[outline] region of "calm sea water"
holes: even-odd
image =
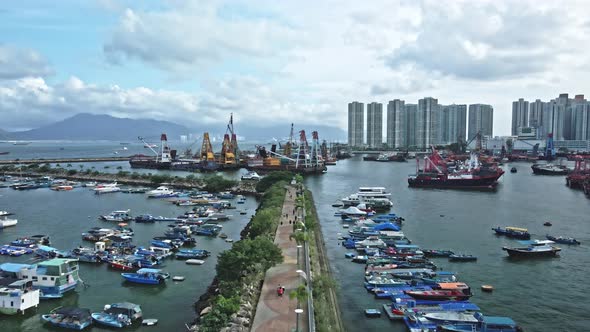
[[[147,327],[137,326],[130,330],[143,331],[184,331],[184,323],[192,321],[195,315],[191,304],[204,292],[214,276],[217,255],[232,245],[219,238],[197,237],[197,248],[209,250],[212,254],[203,266],[192,266],[171,258],[166,260],[163,269],[173,275],[182,275],[186,277],[186,281],[178,283],[168,280],[166,286],[154,287],[124,283],[119,271],[109,270],[106,265],[95,265],[80,263],[80,276],[90,287],[80,287],[60,300],[42,301],[38,309],[30,311],[23,316],[3,316],[0,320],[0,331],[26,331],[55,330],[41,324],[39,315],[59,306],[71,306],[86,307],[98,312],[108,303],[126,301],[141,304],[145,317],[160,319],[157,327]],[[144,213],[166,216],[176,216],[189,209],[172,205],[165,200],[148,199],[143,195],[118,193],[95,196],[91,190],[80,188],[67,192],[57,192],[46,189],[27,191],[19,191],[6,188],[0,190],[0,210],[8,210],[14,213],[19,222],[17,226],[0,231],[0,244],[5,244],[18,237],[36,234],[49,234],[53,246],[62,249],[70,249],[79,245],[92,246],[91,242],[82,242],[81,233],[95,226],[110,227],[115,225],[97,220],[98,215],[121,209],[131,209],[131,213],[135,215]],[[244,205],[237,205],[237,210],[228,210],[228,214],[233,215],[231,220],[223,223],[224,231],[230,238],[238,239],[240,232],[247,223],[257,205],[254,199],[248,198]],[[152,237],[162,235],[167,228],[167,223],[143,224],[130,223],[135,232],[134,244],[148,246]],[[30,262],[31,256],[25,255],[18,258],[0,257],[0,262]],[[248,215],[240,215],[239,210],[248,210]],[[96,326],[92,330],[103,330]]]
[[[349,261],[343,256],[348,250],[338,244],[337,234],[346,232],[331,205],[339,199],[358,190],[358,186],[385,186],[392,192],[393,211],[406,219],[402,230],[415,243],[425,248],[450,249],[456,252],[476,255],[479,260],[474,263],[450,263],[445,259],[435,259],[440,269],[457,272],[461,280],[472,286],[475,295],[471,300],[480,306],[485,314],[511,316],[527,331],[589,331],[590,317],[587,310],[590,306],[587,282],[590,259],[588,251],[590,240],[590,202],[581,191],[575,191],[567,188],[563,177],[535,176],[530,169],[530,164],[520,163],[503,166],[507,172],[501,179],[497,192],[475,192],[408,188],[407,175],[415,172],[415,162],[401,163],[387,163],[365,162],[357,157],[349,160],[339,161],[337,166],[330,167],[324,176],[307,179],[306,183],[314,194],[333,271],[340,287],[339,293],[342,316],[350,331],[405,331],[405,325],[386,319],[366,319],[362,311],[366,308],[380,308],[385,301],[376,299],[363,288],[363,266]],[[562,245],[562,257],[536,260],[511,261],[501,247],[519,244],[514,240],[495,236],[491,228],[498,225],[527,227],[535,238],[544,239],[545,234],[574,236],[582,243],[581,247]],[[495,288],[494,293],[482,293],[479,289],[482,284],[492,284]],[[518,167],[518,174],[509,173],[511,166]],[[553,222],[553,227],[542,226],[547,219]]]
[[[341,198],[357,191],[359,186],[385,186],[390,190],[395,204],[393,211],[406,219],[403,230],[412,241],[424,248],[447,249],[478,256],[477,263],[450,263],[443,259],[435,260],[440,269],[454,271],[475,290],[473,300],[486,314],[511,316],[527,331],[588,331],[590,324],[587,278],[590,260],[588,251],[590,240],[590,203],[581,192],[572,190],[565,186],[563,177],[533,176],[529,164],[519,163],[504,166],[506,171],[496,192],[478,192],[414,189],[407,186],[406,176],[415,171],[415,163],[385,163],[363,162],[359,156],[349,160],[339,161],[337,166],[330,166],[327,175],[306,178],[306,184],[314,193],[329,257],[339,288],[340,306],[348,331],[405,331],[405,325],[385,319],[366,319],[363,313],[364,308],[380,308],[384,301],[375,299],[363,289],[363,267],[344,258],[345,248],[339,245],[338,234],[346,232],[331,205]],[[82,265],[82,278],[92,286],[58,301],[42,303],[36,314],[0,319],[0,329],[7,327],[9,331],[34,331],[40,329],[38,314],[60,305],[68,304],[100,309],[105,303],[126,300],[142,304],[146,316],[160,318],[160,325],[155,330],[178,330],[194,316],[190,305],[205,289],[213,277],[215,261],[214,254],[204,266],[190,267],[181,262],[168,261],[165,269],[174,274],[187,275],[187,281],[179,284],[170,283],[162,289],[128,286],[122,283],[119,275],[103,266]],[[86,191],[56,192],[42,189],[23,193],[0,188],[0,208],[18,212],[19,225],[0,234],[0,244],[19,236],[46,232],[58,248],[72,247],[81,243],[80,233],[102,222],[95,220],[96,215],[128,207],[135,213],[150,213],[160,215],[178,215],[182,209],[161,201],[150,201],[140,195],[116,194],[97,197]],[[515,240],[495,236],[490,228],[498,225],[527,227],[535,238],[544,238],[545,234],[574,236],[583,243],[579,246],[564,246],[560,258],[513,262],[507,259],[502,246],[518,244]],[[55,157],[94,156],[111,155],[113,150],[122,147],[117,143],[35,143],[28,146],[0,146],[0,151],[14,149],[9,157],[28,158],[32,156]],[[146,243],[150,237],[163,232],[165,225],[133,225],[137,243]],[[221,240],[199,238],[199,246],[217,253],[230,246]],[[228,222],[225,231],[235,239],[250,215]],[[128,171],[128,163],[92,163],[84,166],[106,171],[117,171],[117,165]],[[478,288],[483,284],[492,284],[495,288],[494,293],[481,293]],[[142,146],[128,147],[128,151],[145,151]],[[518,167],[518,174],[507,172],[513,166]],[[553,227],[542,226],[547,219],[553,222]],[[249,200],[246,207],[255,208],[255,201]],[[239,177],[240,172],[225,174],[233,178]]]

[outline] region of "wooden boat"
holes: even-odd
[[[476,261],[477,259],[477,257],[472,255],[458,254],[454,254],[447,256],[449,257],[449,261],[461,262],[472,261]]]
[[[78,330],[82,330],[91,325],[93,321],[91,315],[90,310],[83,308],[67,307],[63,307],[52,310],[49,314],[45,314],[41,316],[42,321],[49,324],[59,327],[69,329]]]
[[[561,236],[555,237],[550,235],[546,235],[547,240],[553,241],[557,243],[563,244],[576,245],[580,245],[581,243],[579,241],[572,237],[565,237]]]

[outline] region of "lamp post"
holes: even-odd
[[[302,245],[297,245],[297,263],[299,267],[300,261],[300,248],[302,248]]]
[[[303,313],[303,309],[298,308],[294,310],[296,314],[296,332],[299,332],[299,315]]]

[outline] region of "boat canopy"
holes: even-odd
[[[124,314],[129,315],[129,313],[132,313],[141,312],[141,309],[139,305],[133,303],[127,302],[123,302],[121,303],[114,303],[105,308],[106,313],[118,315],[119,314]]]
[[[470,302],[448,302],[450,303],[446,303],[440,304],[440,308],[441,308],[445,311],[478,311],[482,310],[475,304]]]
[[[466,283],[460,282],[441,282],[437,284],[439,285],[439,287],[444,290],[463,289],[469,288],[469,287]]]
[[[142,268],[137,271],[138,274],[147,273],[161,273],[161,270],[159,269],[143,268]]]
[[[417,250],[421,248],[417,245],[399,244],[394,244],[394,247],[397,249],[415,249]]]
[[[23,268],[29,268],[32,266],[27,264],[11,263],[5,263],[0,265],[0,270],[11,273],[16,273],[20,272]]]
[[[517,241],[520,243],[524,245],[546,245],[555,244],[555,242],[554,241],[546,240],[524,240],[522,241]]]
[[[514,227],[509,226],[511,227],[505,227],[506,230],[521,232],[528,232],[528,229],[524,228]]]
[[[341,213],[349,215],[364,215],[368,214],[364,211],[361,211],[361,210],[355,207],[350,207],[344,210],[341,210]]]
[[[482,322],[487,325],[504,326],[516,326],[516,325],[515,321],[508,317],[494,316],[483,316],[482,318]]]
[[[91,319],[91,314],[90,309],[83,308],[67,307],[63,307],[54,311],[54,313],[59,314],[70,317],[74,317],[78,319],[78,320],[82,320]]]
[[[381,223],[383,224],[379,224],[373,227],[373,230],[377,231],[386,230],[396,231],[400,231],[400,227],[392,223]]]

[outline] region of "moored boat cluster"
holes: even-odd
[[[369,308],[364,311],[367,317],[379,317],[383,310],[391,320],[404,322],[410,331],[478,331],[499,332],[520,331],[520,327],[510,318],[484,315],[476,304],[470,301],[474,294],[469,285],[458,280],[457,274],[449,271],[440,271],[430,257],[446,257],[451,262],[476,261],[477,257],[466,254],[457,254],[450,250],[424,249],[410,241],[401,230],[405,220],[394,213],[378,212],[369,209],[349,208],[337,212],[348,229],[348,234],[339,237],[342,241],[342,245],[350,251],[345,253],[345,257],[365,266],[364,287],[377,298],[389,300],[381,309]],[[385,188],[374,188],[377,193],[386,194]],[[493,287],[486,285],[485,291],[491,291]]]

